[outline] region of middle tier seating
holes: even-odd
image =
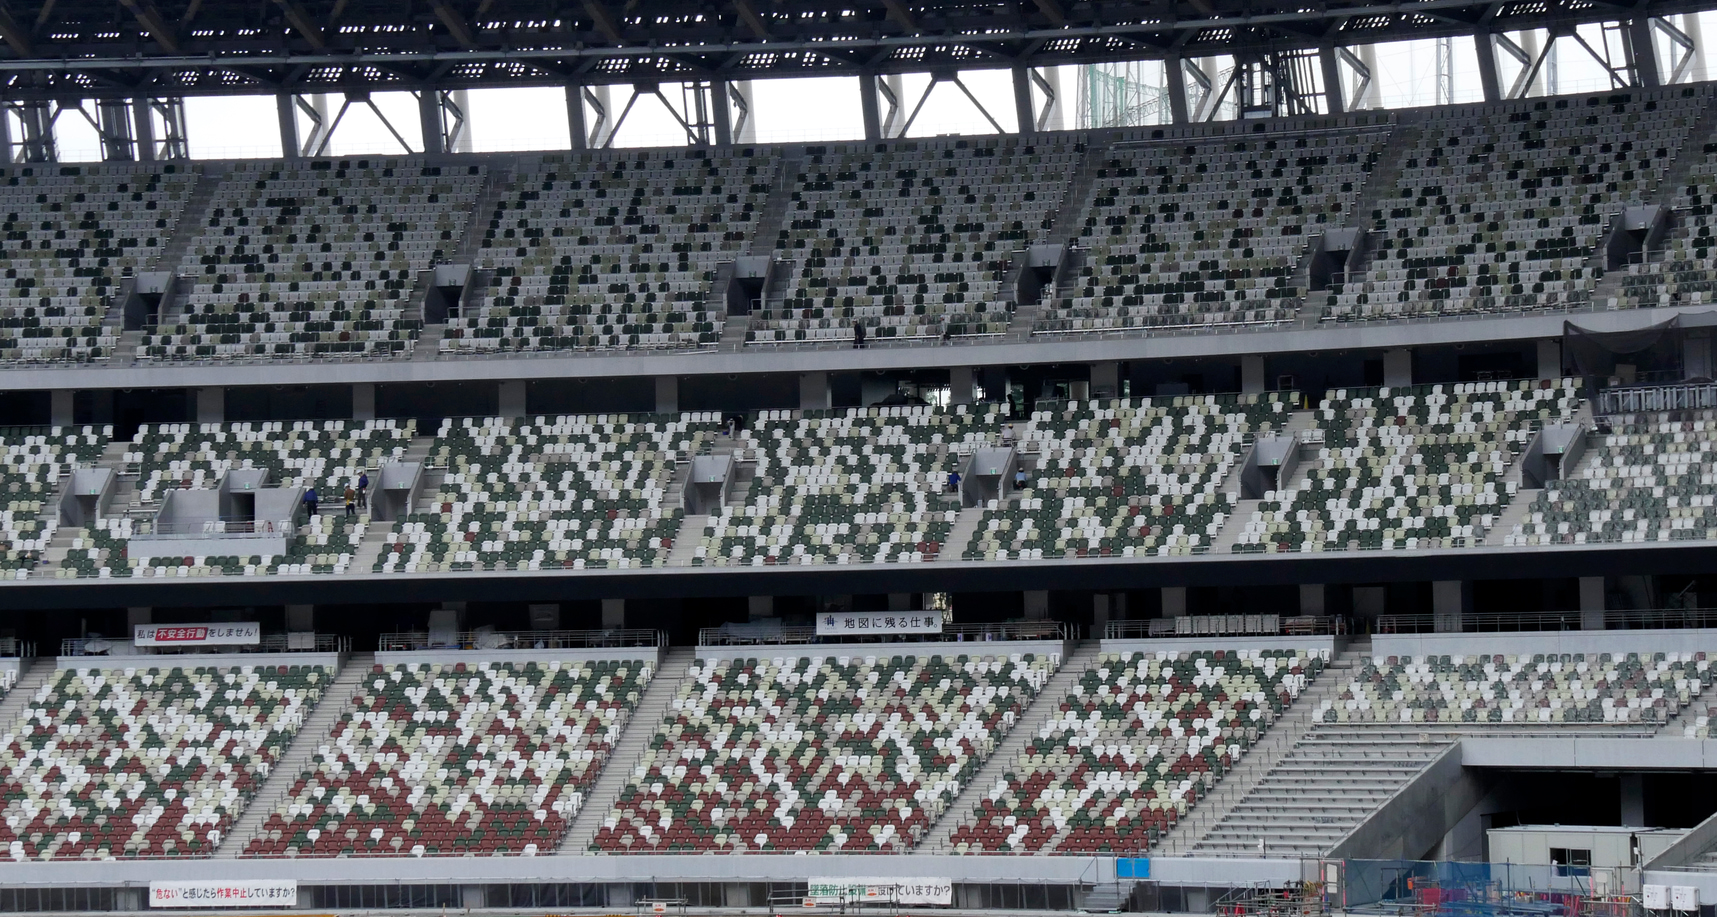
[[[209,856],[255,793],[327,686],[332,673],[320,665],[199,666],[140,656],[135,668],[97,667],[60,670],[28,703],[0,740],[0,848],[12,861]]]
[[[1220,780],[1302,692],[1328,661],[1327,651],[1271,650],[1104,653],[1095,668],[1087,671],[1007,773],[992,786],[973,788],[982,795],[971,815],[951,835],[955,853],[990,852],[1143,853]]]
[[[517,421],[503,418],[464,418],[445,421],[431,450],[430,462],[450,468],[429,511],[405,515],[374,568],[378,572],[635,568],[663,565],[678,529],[684,509],[663,504],[676,477],[676,456],[697,452],[719,430],[720,416],[710,411],[675,415],[580,415]]]
[[[245,856],[531,855],[554,852],[652,676],[655,664],[644,659],[593,661],[427,663],[374,666],[348,710],[245,850]]]
[[[1266,494],[1235,539],[1233,553],[1265,553],[1354,549],[1425,549],[1479,545],[1515,491],[1502,478],[1533,437],[1535,425],[1569,419],[1578,408],[1577,382],[1568,378],[1560,381],[1488,382],[1396,388],[1333,390],[1321,401],[1316,413],[1324,441],[1304,481]]]
[[[597,832],[591,850],[605,853],[793,851],[904,852],[916,843],[1005,736],[1059,665],[1059,656],[930,653],[922,656],[791,656],[769,659],[697,660],[617,804]]]
[[[1712,683],[1714,676],[1705,651],[1670,653],[1597,653],[1394,656],[1364,660],[1357,674],[1317,711],[1316,720],[1328,723],[1449,723],[1644,724],[1661,726]]]
[[[196,277],[182,316],[169,316],[144,339],[137,353],[144,359],[266,359],[332,355],[384,357],[405,353],[417,336],[422,322],[406,314],[418,272],[453,256],[485,178],[482,165],[434,166],[417,159],[357,158],[296,163],[244,162],[235,164],[212,200],[207,228],[191,244],[179,269]]]
[[[77,466],[92,464],[104,452],[112,427],[86,427],[16,428],[0,429],[0,578],[26,578],[39,563],[58,526],[57,514],[44,515],[44,507],[55,504],[56,493],[64,487],[64,473]]]
[[[146,563],[129,556],[126,545],[139,526],[130,516],[105,516],[74,542],[59,571],[64,577],[187,576],[344,573],[369,523],[366,517],[345,518],[340,495],[364,470],[375,472],[382,464],[403,458],[414,431],[415,421],[383,420],[363,421],[311,421],[214,424],[156,424],[140,426],[124,459],[138,469],[138,500],[145,505],[159,503],[171,489],[216,489],[227,470],[252,468],[268,470],[266,487],[317,488],[321,514],[313,518],[295,512],[296,531],[285,555],[199,555],[186,558],[153,557]]]
[[[1179,396],[1162,405],[1151,399],[1124,399],[1076,402],[1034,412],[1029,427],[1020,432],[1022,444],[1038,458],[1022,496],[986,506],[963,556],[967,560],[1041,560],[1067,557],[1190,554],[1207,548],[1232,509],[1235,496],[1222,490],[1250,435],[1283,428],[1297,394],[1236,396]]]

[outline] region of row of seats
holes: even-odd
[[[58,527],[57,515],[43,510],[53,505],[70,471],[93,464],[101,457],[112,431],[110,426],[38,428],[0,428],[0,578],[25,578],[38,567]]]

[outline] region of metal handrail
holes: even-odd
[[[60,655],[117,658],[168,655],[207,654],[346,653],[350,651],[350,637],[324,633],[306,634],[275,633],[263,635],[259,644],[226,644],[146,647],[136,648],[131,640],[96,637],[67,638],[61,641]],[[111,651],[119,647],[131,647],[131,653],[116,653]]]
[[[517,648],[524,649],[626,648],[659,647],[666,644],[665,633],[649,629],[596,629],[592,630],[461,631],[444,634],[421,631],[382,633],[378,639],[378,652],[393,652],[450,649],[464,650]]]
[[[1195,615],[1145,620],[1113,620],[1107,623],[1104,638],[1112,640],[1171,637],[1192,639],[1216,636],[1294,636],[1339,635],[1347,632],[1347,620],[1338,616],[1257,614],[1217,615]]]
[[[814,627],[793,626],[767,632],[726,632],[719,628],[702,628],[699,632],[698,646],[772,646],[863,643],[1033,641],[1067,641],[1075,638],[1075,626],[1064,622],[1046,621],[1023,621],[986,624],[947,624],[940,633],[924,634],[859,634],[819,635]]]
[[[292,519],[206,519],[183,522],[144,521],[135,526],[130,538],[143,540],[154,538],[208,537],[213,538],[294,536],[296,528]]]
[[[1574,610],[1504,613],[1470,613],[1461,616],[1461,632],[1561,631],[1584,630],[1588,613]],[[1717,609],[1681,608],[1660,609],[1607,609],[1602,612],[1602,628],[1606,630],[1707,628],[1717,627]],[[1431,614],[1379,615],[1377,633],[1385,634],[1437,633],[1438,616]]]

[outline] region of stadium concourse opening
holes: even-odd
[[[1211,0],[1190,19],[1138,4],[757,3],[435,2],[420,16],[330,0],[229,4],[15,0],[0,12],[0,270],[0,913],[517,913],[1118,912],[1457,917],[1630,917],[1717,909],[1717,385],[1712,360],[1717,87],[1705,79],[1696,4],[1280,8]],[[759,143],[752,81],[795,72],[857,83],[863,139]],[[565,93],[568,148],[471,153],[472,91],[524,83]],[[281,127],[281,156],[191,159],[183,102],[149,86],[195,95],[256,94]],[[1383,37],[1432,43],[1448,79],[1457,38],[1484,87],[1473,101],[1391,111],[1378,105]],[[1058,66],[1112,64],[1136,47],[1165,82],[1126,117],[1057,130]],[[925,132],[924,98],[959,91],[995,133]],[[673,147],[615,144],[628,119],[661,105],[686,135]],[[101,162],[63,162],[55,128],[74,107],[98,134]],[[347,153],[336,129],[374,114],[403,152]],[[961,71],[1007,67],[1017,104],[999,120]],[[1603,91],[1557,94],[1574,46],[1603,63]],[[400,132],[385,96],[410,89],[423,131]]]

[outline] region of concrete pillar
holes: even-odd
[[[679,413],[678,388],[678,376],[660,376],[655,378],[655,412],[660,413]]]
[[[710,105],[714,129],[714,143],[719,146],[727,146],[733,144],[731,104],[728,93],[728,83],[724,80],[712,80],[710,86]]]
[[[1183,586],[1177,587],[1161,587],[1161,594],[1162,618],[1182,617],[1187,614],[1187,589]]]
[[[588,130],[583,99],[583,87],[578,84],[569,84],[564,87],[565,101],[568,116],[570,149],[575,150],[585,150],[588,145]]]
[[[1586,576],[1579,578],[1579,596],[1582,630],[1604,630],[1606,626],[1605,616],[1606,596],[1606,582],[1603,576]]]
[[[625,599],[601,599],[601,628],[606,629],[618,629],[626,627]]]
[[[1171,121],[1175,124],[1185,124],[1189,118],[1184,65],[1179,54],[1171,54],[1164,59],[1166,87],[1171,109]]]
[[[427,154],[438,154],[447,152],[443,127],[440,92],[433,88],[425,87],[418,94],[418,108],[423,152]]]
[[[1093,594],[1093,626],[1095,634],[1102,635],[1109,621],[1113,619],[1111,604],[1111,595],[1104,593]]]
[[[218,387],[206,387],[195,390],[196,413],[197,423],[223,423],[225,418],[224,403],[224,388]]]
[[[1554,339],[1543,339],[1536,342],[1537,378],[1543,380],[1554,380],[1562,377],[1562,345],[1560,340]]]
[[[1024,617],[1029,620],[1046,620],[1049,616],[1049,592],[1042,590],[1029,590],[1024,593]]]
[[[1712,379],[1713,375],[1711,337],[1708,329],[1690,330],[1683,341],[1684,379]]]
[[[748,618],[753,621],[761,619],[771,618],[775,616],[773,596],[748,596]]]
[[[136,97],[131,102],[134,139],[138,161],[152,161],[156,159],[154,128],[150,98],[145,97]]]
[[[376,391],[374,383],[354,383],[352,387],[352,412],[354,420],[374,420],[376,416]]]
[[[1619,776],[1620,790],[1620,821],[1622,827],[1645,827],[1643,775],[1639,773],[1624,773]]]
[[[1245,394],[1262,394],[1268,390],[1265,360],[1262,354],[1251,354],[1241,357],[1241,391]]]
[[[301,158],[301,142],[297,125],[295,97],[291,92],[283,92],[276,95],[279,128],[283,157],[287,159]]]
[[[1484,101],[1492,102],[1501,100],[1502,95],[1494,45],[1490,31],[1482,27],[1474,32],[1473,39]]]
[[[1434,631],[1441,633],[1458,633],[1464,631],[1464,618],[1471,605],[1471,582],[1454,580],[1433,581],[1433,607]]]
[[[950,403],[957,405],[972,404],[975,399],[975,370],[971,367],[951,367],[950,372]]]
[[[1120,397],[1119,363],[1114,362],[1093,363],[1090,368],[1089,395],[1096,398],[1113,397]]]
[[[152,607],[127,607],[127,628],[153,623]]]
[[[859,82],[861,98],[861,112],[865,139],[872,141],[882,139],[882,132],[879,94],[877,88],[877,75],[868,73],[861,73]]]
[[[1036,115],[1031,80],[1030,67],[1025,65],[1014,65],[1011,70],[1017,121],[1017,132],[1023,134],[1036,132]]]
[[[1641,15],[1630,21],[1628,29],[1629,40],[1628,44],[1634,66],[1636,85],[1649,88],[1661,85],[1661,81],[1650,17]]]
[[[74,400],[74,392],[70,390],[55,390],[50,393],[50,421],[53,426],[71,426],[75,423]]]
[[[887,597],[888,611],[913,611],[913,593],[889,593]]]
[[[828,373],[804,373],[799,376],[800,410],[820,410],[827,409],[832,405]]]
[[[314,616],[315,606],[306,604],[285,606],[286,629],[290,632],[315,632]]]
[[[1406,348],[1394,348],[1384,352],[1383,357],[1384,385],[1391,388],[1412,386],[1413,382],[1412,361],[1412,351]]]
[[[498,385],[498,415],[502,417],[514,418],[526,416],[528,412],[527,405],[527,383],[522,380],[503,380]]]
[[[1340,69],[1335,46],[1325,46],[1319,49],[1320,63],[1328,111],[1332,114],[1341,114],[1346,110]],[[1378,74],[1373,74],[1373,79],[1377,78]]]
[[[1326,602],[1326,586],[1322,584],[1299,584],[1299,613],[1304,616],[1321,616],[1325,614]]]

